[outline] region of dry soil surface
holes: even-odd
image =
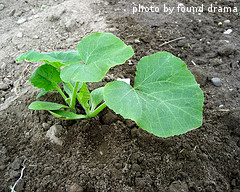
[[[195,0],[166,1],[154,0],[149,1],[115,0],[80,0],[40,0],[0,1],[0,146],[0,191],[10,191],[10,186],[19,181],[14,189],[18,192],[48,192],[113,191],[148,192],[240,192],[240,137],[240,107],[240,54],[239,41],[240,29],[239,2],[232,0],[199,1]],[[34,64],[26,62],[18,63],[14,60],[23,52],[33,50],[44,52],[73,50],[81,39],[94,32],[111,32],[133,47],[135,55],[123,65],[112,68],[102,82],[88,84],[90,89],[104,85],[109,82],[118,78],[130,78],[133,85],[137,62],[144,56],[161,51],[168,51],[181,58],[192,72],[203,90],[205,98],[203,116],[203,125],[199,128],[182,135],[165,138],[158,138],[140,129],[133,121],[124,119],[107,108],[97,116],[91,119],[75,121],[65,121],[54,118],[48,112],[28,110],[28,105],[33,102],[39,91],[31,86],[28,80],[32,73],[42,63]],[[59,142],[53,143],[46,135],[49,130],[55,128],[61,131],[57,136]],[[54,93],[48,93],[42,100],[61,102],[61,98]],[[218,78],[216,83],[211,78]]]

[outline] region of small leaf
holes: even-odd
[[[57,110],[53,110],[49,111],[51,114],[58,118],[63,119],[69,120],[80,119],[86,118],[86,116],[84,115],[75,114],[75,113],[69,111]]]
[[[66,100],[65,98],[66,104],[67,102],[70,106],[71,98],[67,98]]]
[[[88,102],[90,98],[90,93],[87,87],[86,83],[83,83],[82,87],[81,88],[79,93],[78,94],[80,98],[80,101],[79,101],[81,105],[85,108],[89,108],[89,104]]]
[[[48,91],[47,91],[43,89],[36,97],[36,99],[37,99],[47,94]]]
[[[120,114],[125,118],[133,119],[140,127],[153,134],[160,137],[166,137],[181,134],[198,127],[202,125],[202,111],[204,98],[202,91],[184,62],[171,54],[166,52],[161,52],[144,57],[139,61],[136,74],[134,88],[124,82],[111,82],[106,85],[104,89],[104,99],[109,108],[113,109],[116,113]]]
[[[32,61],[36,63],[42,61],[53,66],[58,69],[60,69],[61,66],[65,66],[68,64],[78,63],[81,61],[80,58],[80,57],[77,51],[59,52],[44,53],[40,53],[36,51],[29,51],[20,55],[16,60],[17,61],[21,61],[25,60]]]
[[[57,83],[61,83],[60,74],[58,70],[57,72],[57,69],[50,65],[46,64],[37,68],[37,69],[30,78],[29,81],[34,85],[32,86],[37,87],[41,89],[45,89],[45,91],[51,91],[56,89],[57,85]]]
[[[91,95],[91,109],[94,110],[103,100],[103,87],[99,87],[101,88],[98,88],[92,91],[90,95]]]
[[[61,72],[61,78],[66,82],[72,81],[89,82],[96,82],[100,81],[111,67],[122,64],[133,55],[133,49],[129,46],[128,46],[122,41],[117,37],[112,34],[108,33],[94,33],[84,38],[77,46],[80,57],[81,62],[70,65],[63,68]]]
[[[36,110],[58,110],[62,108],[69,108],[68,106],[60,104],[50,102],[36,101],[34,102],[29,105],[29,109]]]

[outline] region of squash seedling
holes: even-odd
[[[101,81],[111,67],[125,63],[134,54],[133,49],[111,33],[94,33],[81,40],[77,46],[77,51],[42,53],[31,51],[21,54],[16,61],[21,61],[26,60],[34,62],[44,61],[45,64],[37,68],[29,80],[36,87],[43,89],[38,96],[39,97],[50,91],[57,90],[65,100],[67,105],[40,101],[36,101],[30,104],[29,108],[35,110],[47,110],[53,115],[59,118],[68,120],[94,117],[107,106],[111,109],[125,118],[134,120],[138,126],[155,135],[161,137],[166,137],[181,134],[198,127],[202,125],[202,111],[204,98],[202,91],[184,62],[180,59],[167,52],[159,52],[142,58],[138,63],[134,86],[133,87],[126,83],[121,81],[115,81],[108,83],[105,87],[101,87],[90,92],[87,87],[87,82],[96,82]],[[76,101],[80,103],[87,114],[77,114],[75,109]],[[61,89],[60,84],[62,84],[63,90]]]

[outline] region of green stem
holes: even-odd
[[[67,83],[73,93],[74,89],[74,88],[70,82],[67,82]],[[81,100],[78,94],[77,93],[77,98],[80,104],[80,100]]]
[[[64,99],[66,100],[67,98],[59,86],[57,85],[56,87],[57,91],[61,94]]]
[[[67,83],[71,90],[72,92],[74,89],[74,88],[70,82],[67,82]]]
[[[90,114],[89,109],[88,109],[83,106],[82,106],[84,109],[87,115],[89,115]],[[67,82],[68,85],[72,91],[74,91],[74,87],[72,86],[70,82]],[[81,103],[81,99],[79,95],[77,93],[77,96],[76,96],[79,102],[80,103]]]
[[[94,117],[95,116],[99,113],[107,106],[106,103],[104,103],[100,105],[96,110],[86,116],[89,118]]]
[[[73,109],[75,113],[76,96],[77,97],[78,86],[80,82],[76,82],[75,86],[74,87],[71,100],[71,104],[70,105],[71,109]]]

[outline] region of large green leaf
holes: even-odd
[[[29,81],[34,85],[32,86],[37,87],[41,89],[45,89],[46,92],[51,91],[56,89],[57,85],[57,83],[61,83],[62,80],[60,78],[60,72],[54,67],[48,64],[46,64],[37,68],[37,69],[30,78]]]
[[[104,99],[107,105],[117,113],[122,115],[125,118],[133,119],[143,129],[157,136],[166,137],[181,134],[198,127],[202,125],[202,110],[204,98],[202,91],[184,62],[171,54],[166,52],[161,52],[142,58],[138,63],[135,81],[134,88],[124,82],[117,81],[108,83],[104,89]]]
[[[22,54],[15,60],[20,61],[26,60],[36,62],[36,63],[42,61],[46,63],[50,64],[55,67],[59,69],[61,66],[65,66],[68,64],[78,63],[81,61],[80,58],[80,57],[77,51],[59,52],[44,53],[40,53],[36,51],[29,51]]]
[[[117,37],[112,34],[108,33],[95,33],[86,37],[79,43],[77,47],[80,57],[81,62],[77,63],[64,67],[61,73],[61,77],[63,81],[67,82],[71,81],[90,82],[97,82],[101,80],[105,75],[110,68],[117,65],[122,64],[133,55],[133,49],[129,46],[128,46],[122,41]]]
[[[29,109],[36,110],[58,110],[62,108],[69,108],[68,106],[60,104],[49,102],[40,101],[36,101],[34,102],[29,105]]]

